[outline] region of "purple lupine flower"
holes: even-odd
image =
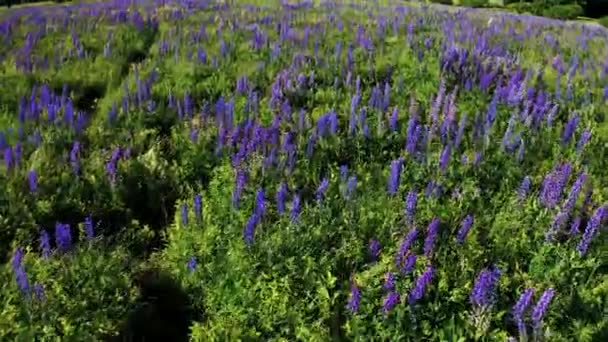
[[[395,106],[389,118],[389,126],[390,130],[394,132],[395,131],[397,130],[398,116],[398,108]]]
[[[375,239],[371,239],[368,246],[368,252],[370,256],[373,260],[377,260],[379,258],[380,254],[381,247],[379,241]]]
[[[550,288],[545,290],[537,303],[533,308],[531,317],[535,327],[539,327],[547,310],[549,304],[555,293],[554,288]]]
[[[385,298],[383,304],[383,312],[385,315],[389,313],[400,301],[400,296],[397,292],[393,291],[391,291]]]
[[[279,214],[283,214],[285,211],[285,201],[287,194],[288,189],[287,188],[287,184],[284,182],[282,182],[276,194],[277,208],[277,210]]]
[[[297,194],[295,194],[292,201],[291,209],[290,214],[290,218],[292,222],[296,222],[301,212],[300,196]]]
[[[390,291],[394,290],[395,286],[395,274],[391,272],[389,272],[385,274],[383,289]]]
[[[462,244],[464,241],[472,225],[473,225],[474,219],[472,215],[467,215],[463,221],[462,222],[461,227],[457,234],[457,240],[458,244]]]
[[[417,190],[413,190],[408,193],[405,203],[406,219],[407,223],[411,225],[415,222],[414,221],[417,203]]]
[[[329,186],[329,181],[327,178],[323,178],[318,188],[317,189],[315,194],[317,201],[321,201],[324,197],[327,190]]]
[[[197,261],[196,257],[191,257],[189,260],[187,265],[187,269],[190,271],[194,271],[194,270],[196,267]]]
[[[571,224],[570,230],[570,234],[573,235],[578,235],[580,231],[579,230],[582,220],[583,219],[579,216],[578,216],[574,218]]]
[[[412,228],[404,238],[400,244],[399,249],[396,256],[396,262],[397,268],[401,270],[405,267],[406,261],[404,259],[408,254],[410,248],[412,244],[415,240],[418,234],[418,230],[416,228]]]
[[[256,193],[254,212],[257,216],[257,217],[261,219],[264,215],[266,211],[265,198],[265,191],[263,188],[259,188]]]
[[[43,302],[46,300],[45,290],[43,285],[40,283],[35,283],[34,286],[33,290],[36,297],[38,301]]]
[[[569,213],[572,211],[580,193],[587,179],[587,175],[585,172],[581,172],[577,178],[574,183],[564,204],[563,209],[564,211]]]
[[[599,228],[606,216],[606,213],[608,209],[608,205],[605,205],[598,208],[594,213],[588,222],[584,232],[581,240],[577,246],[577,249],[580,255],[585,255],[593,238],[599,229]]]
[[[548,241],[552,241],[554,237],[564,226],[567,222],[569,218],[569,213],[565,212],[560,212],[558,213],[557,213],[550,228],[545,234],[545,240]]]
[[[6,147],[3,152],[3,157],[6,168],[9,169],[14,165],[13,160],[13,151],[10,145]]]
[[[410,292],[408,296],[408,302],[412,305],[416,304],[424,295],[427,286],[431,283],[434,276],[434,269],[432,265],[427,265],[426,269],[425,269],[424,273],[417,278],[414,286]]]
[[[434,217],[428,227],[427,234],[424,243],[423,251],[425,256],[429,257],[431,254],[433,250],[436,238],[438,233],[440,222],[438,218]]]
[[[570,173],[571,167],[567,162],[563,164],[559,165],[551,172],[545,176],[542,187],[540,195],[541,201],[545,207],[550,208],[554,208],[562,197],[563,187],[565,184]]]
[[[185,226],[188,225],[189,218],[188,205],[185,203],[184,202],[181,206],[181,224]]]
[[[37,178],[37,174],[35,170],[30,170],[27,175],[30,192],[35,193],[37,190],[38,185]]]
[[[93,239],[94,235],[94,230],[92,217],[91,216],[87,216],[85,219],[84,224],[83,223],[85,235],[86,240],[90,240]]]
[[[440,157],[439,163],[439,167],[442,172],[445,172],[447,168],[450,159],[451,149],[450,145],[446,145],[442,151]]]
[[[567,123],[564,128],[562,135],[562,143],[567,145],[570,141],[576,129],[577,125],[579,121],[579,117],[578,114],[574,114],[574,115]]]
[[[355,313],[359,311],[361,295],[360,290],[357,285],[354,281],[352,281],[351,286],[349,298],[347,305],[347,309],[353,313]]]
[[[247,174],[245,170],[243,169],[238,169],[236,172],[236,179],[234,188],[232,196],[232,204],[235,209],[239,207],[239,204],[242,193],[243,190],[247,181]]]
[[[350,199],[353,193],[356,188],[357,184],[357,177],[353,175],[354,176],[349,177],[347,184],[347,186],[345,196],[348,199]]]
[[[417,260],[417,256],[415,254],[411,253],[408,252],[405,262],[403,266],[400,271],[404,274],[408,274],[412,272],[415,266]]]
[[[523,201],[526,197],[529,190],[530,189],[531,179],[529,176],[525,176],[520,185],[518,189],[518,200]]]
[[[585,130],[581,135],[576,147],[577,153],[581,153],[585,145],[590,141],[591,137],[591,133],[589,130]]]
[[[78,174],[80,170],[80,165],[78,157],[78,155],[80,151],[80,142],[76,141],[75,141],[70,152],[70,164],[71,164],[75,174]]]
[[[525,330],[525,323],[523,322],[523,318],[525,311],[531,303],[534,292],[534,288],[527,288],[521,295],[512,310],[513,317],[518,327],[520,332]]]
[[[478,307],[488,307],[493,304],[495,288],[501,275],[501,271],[496,266],[491,269],[485,269],[479,274],[477,278],[474,286],[471,292],[470,297],[472,304]]]
[[[40,236],[40,246],[42,258],[46,259],[50,257],[51,252],[50,239],[48,234],[46,230],[42,229]]]
[[[22,265],[16,270],[15,271],[16,281],[20,290],[25,294],[27,295],[29,292],[30,287],[29,285],[29,281],[27,275],[23,266]]]
[[[255,232],[255,227],[259,221],[259,217],[254,213],[255,214],[252,214],[247,222],[243,232],[243,236],[246,244],[249,245],[253,244]]]
[[[64,252],[68,251],[71,246],[71,237],[70,228],[69,224],[57,223],[55,229],[55,234],[57,247]]]
[[[348,176],[348,166],[346,165],[341,165],[339,168],[340,176],[342,181],[346,181]]]
[[[24,248],[22,247],[18,247],[13,254],[12,263],[12,267],[14,271],[21,267],[24,255]]]
[[[194,211],[196,220],[200,223],[201,222],[202,214],[202,198],[201,194],[196,194],[194,197]]]
[[[391,195],[395,195],[397,192],[399,187],[400,179],[403,163],[403,158],[399,158],[399,159],[392,161],[388,185],[388,193]]]

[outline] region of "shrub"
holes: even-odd
[[[488,4],[486,0],[462,0],[461,3],[464,6],[472,7],[476,8],[481,7],[488,7]]]
[[[512,3],[507,5],[506,7],[518,13],[521,13],[538,14],[539,10],[539,6],[532,4],[534,3],[522,2],[515,2],[517,3]]]
[[[569,5],[561,5],[553,6],[543,10],[542,14],[543,16],[556,19],[569,20],[575,19],[583,14],[583,9],[580,5],[576,4],[571,4]]]

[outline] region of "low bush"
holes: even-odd
[[[571,4],[569,5],[559,5],[550,7],[542,11],[542,15],[546,17],[557,19],[567,20],[571,20],[583,15],[583,9],[580,5],[576,4]]]

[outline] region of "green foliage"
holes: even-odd
[[[606,16],[601,18],[597,21],[602,25],[603,25],[603,26],[608,28],[608,16]]]
[[[575,19],[583,14],[583,9],[580,5],[576,4],[571,4],[567,5],[558,5],[550,7],[542,11],[543,16],[544,16],[556,19],[570,20]]]

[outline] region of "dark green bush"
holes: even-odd
[[[431,0],[431,2],[436,3],[448,5],[452,5],[453,4],[452,0]]]
[[[506,6],[507,8],[519,13],[539,14],[540,10],[539,6],[536,5],[532,3],[524,2],[517,2],[515,3],[511,3]]]
[[[608,29],[608,16],[605,16],[599,19],[598,20],[599,23],[605,27],[607,27]]]
[[[461,4],[464,6],[472,7],[476,8],[483,7],[489,7],[488,2],[487,0],[462,0]]]
[[[569,5],[561,5],[553,6],[543,10],[542,14],[543,16],[556,19],[569,20],[575,19],[583,14],[583,9],[580,5],[576,4],[571,4]]]

